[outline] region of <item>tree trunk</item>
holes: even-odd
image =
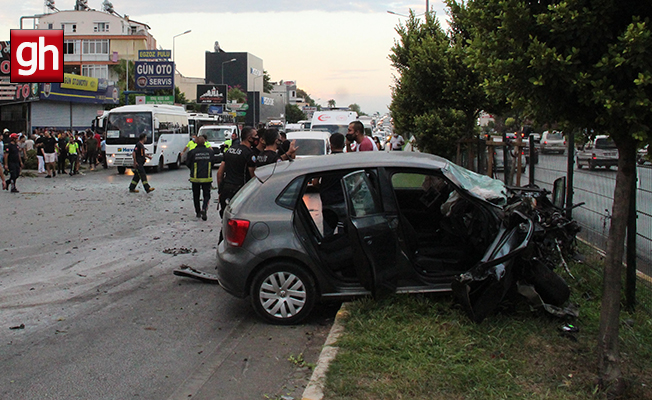
[[[631,137],[622,137],[616,142],[619,152],[618,168],[616,180],[611,222],[607,244],[603,283],[603,291],[598,342],[598,370],[601,387],[615,394],[621,393],[624,387],[620,365],[619,346],[619,320],[622,276],[624,270],[622,266],[627,224],[629,212],[629,203],[636,164],[635,160],[636,150],[636,141]]]

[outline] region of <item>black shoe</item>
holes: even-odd
[[[196,218],[200,218],[202,217],[202,213],[200,212],[196,212]]]
[[[12,188],[11,191],[13,193],[19,193],[19,190],[15,188]]]
[[[206,210],[203,210],[201,213],[201,217],[203,221],[206,221],[207,219],[207,215]]]
[[[52,177],[55,177],[56,176],[56,172],[54,171],[53,170]]]
[[[52,178],[52,176],[50,175],[46,175],[45,178]]]
[[[73,176],[73,172],[72,171],[68,174],[71,176]]]

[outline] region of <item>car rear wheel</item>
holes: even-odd
[[[172,169],[179,169],[181,165],[181,157],[179,154],[175,163],[169,165],[169,168]]]
[[[122,166],[118,167],[117,166],[117,170],[120,175],[124,175],[126,171],[126,167]]]
[[[583,166],[580,161],[579,158],[578,158],[576,162],[578,169],[582,169],[583,167]]]
[[[158,164],[156,168],[156,172],[159,173],[163,171],[164,167],[164,158],[160,156]]]
[[[309,315],[316,301],[317,295],[316,286],[312,277],[306,270],[292,263],[286,262],[275,262],[266,266],[257,273],[252,282],[250,294],[253,308],[260,317],[271,323],[281,325],[289,325],[298,323]]]
[[[588,168],[591,170],[595,170],[596,166],[595,165],[592,161],[589,161],[588,164]]]

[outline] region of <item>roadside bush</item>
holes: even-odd
[[[36,155],[36,150],[32,149],[34,150],[31,150],[27,151],[27,157],[25,161],[24,162],[24,169],[34,170],[38,168],[38,161]]]

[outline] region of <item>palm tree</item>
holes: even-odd
[[[335,100],[333,99],[329,99],[327,103],[328,103],[328,107],[331,108],[335,108],[336,104]]]

